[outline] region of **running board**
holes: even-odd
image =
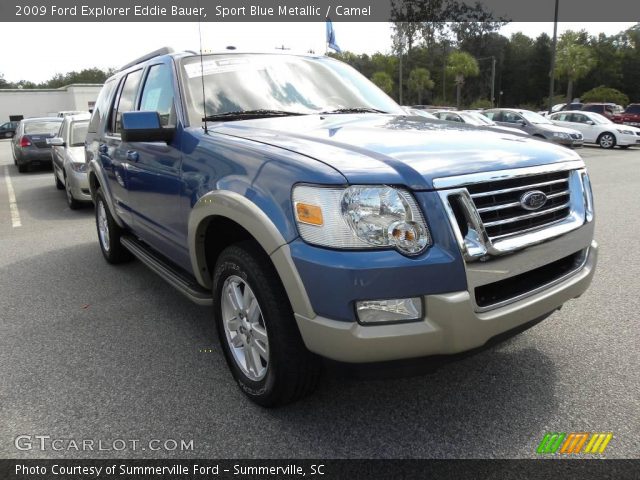
[[[189,279],[187,274],[179,271],[166,260],[152,250],[142,242],[130,236],[122,236],[120,240],[121,244],[135,256],[139,260],[156,273],[185,296],[198,305],[209,306],[213,304],[211,293],[195,283],[195,281]]]

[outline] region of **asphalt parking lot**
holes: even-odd
[[[104,262],[97,243],[92,208],[69,211],[62,191],[56,190],[50,169],[20,175],[12,161],[8,141],[0,141],[0,449],[1,458],[215,457],[220,458],[532,458],[545,432],[614,432],[606,454],[607,458],[640,458],[640,254],[636,251],[640,229],[640,148],[609,151],[587,146],[580,151],[591,172],[597,205],[597,239],[601,245],[598,271],[590,291],[532,329],[496,347],[419,377],[378,380],[351,379],[328,373],[314,396],[280,409],[264,410],[247,400],[233,382],[218,345],[209,309],[192,304],[139,262],[114,267]],[[111,445],[114,439],[140,440],[140,449],[97,451],[55,450],[17,449],[13,443],[18,435],[43,436],[61,439],[91,439]],[[193,451],[142,449],[146,439],[193,440]],[[9,184],[14,189],[19,226],[9,204]]]

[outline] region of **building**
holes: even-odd
[[[0,123],[7,121],[12,117],[20,116],[24,118],[46,116],[55,116],[59,111],[74,110],[92,110],[102,85],[96,84],[73,84],[55,89],[0,89]]]

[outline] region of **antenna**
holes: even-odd
[[[203,110],[204,132],[208,133],[207,121],[205,89],[204,80],[203,54],[202,42],[201,27],[201,13],[200,13],[198,19],[198,27],[199,39],[200,53],[201,75],[201,79],[203,99]],[[201,12],[202,12],[202,9],[198,8],[199,12]],[[199,0],[197,4],[199,8]]]

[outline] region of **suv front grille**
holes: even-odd
[[[570,212],[570,202],[569,171],[556,172],[487,182],[468,186],[467,188],[483,223],[488,236],[493,241],[506,237],[545,227],[566,218]],[[527,192],[533,190],[542,191],[547,197],[547,201],[543,206],[534,211],[526,210],[521,204],[521,197]]]

